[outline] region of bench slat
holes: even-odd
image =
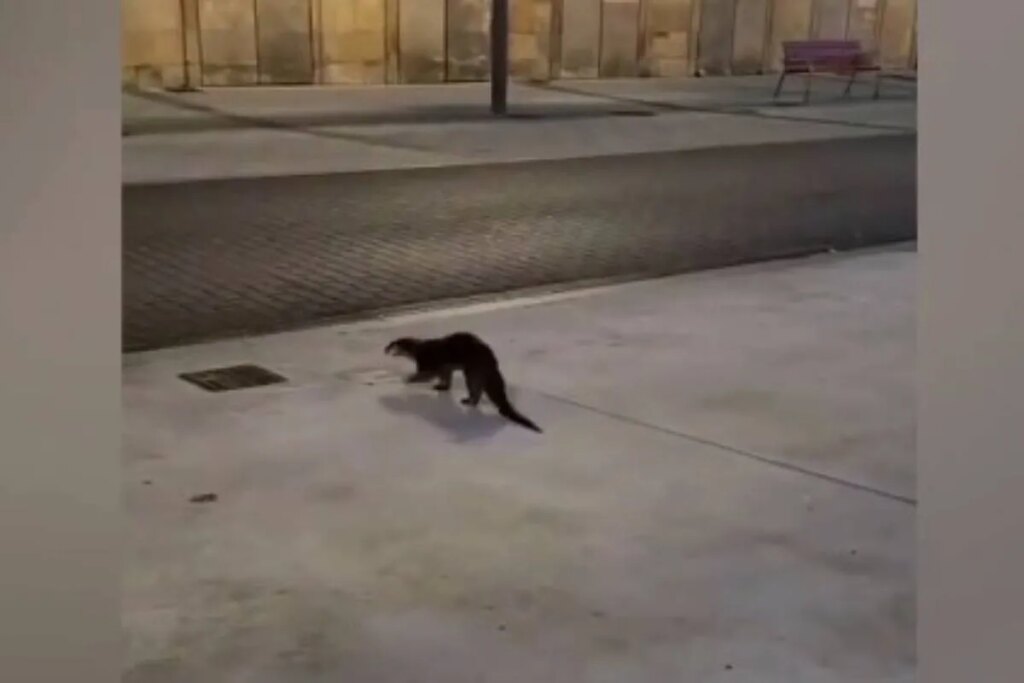
[[[856,70],[873,70],[877,68],[872,62],[870,56],[863,50],[859,41],[855,40],[832,40],[783,41],[783,65],[786,72],[816,70],[849,72]]]
[[[804,100],[809,102],[811,76],[817,72],[829,72],[850,77],[843,95],[849,94],[857,73],[865,71],[877,72],[874,97],[878,99],[882,68],[873,55],[864,50],[858,40],[825,39],[821,40],[783,41],[783,68],[773,96],[777,98],[781,91],[785,77],[790,74],[807,74]]]

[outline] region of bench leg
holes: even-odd
[[[873,99],[878,100],[880,95],[880,90],[882,75],[881,71],[876,72],[875,86],[873,94]]]
[[[805,77],[804,104],[809,103],[810,99],[811,89],[811,82],[813,74],[811,71],[808,71]]]
[[[844,92],[844,97],[849,95],[857,74],[857,70],[852,70]]]
[[[783,83],[786,76],[786,72],[784,70],[780,75],[776,86],[773,95],[773,99],[777,99],[782,89]]]

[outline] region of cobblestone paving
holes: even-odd
[[[271,332],[397,306],[601,278],[667,274],[757,260],[818,247],[850,248],[916,237],[916,137],[900,134],[859,139],[496,165],[124,187],[123,194],[123,310],[125,351],[144,350],[226,336]]]

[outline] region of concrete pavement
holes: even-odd
[[[451,311],[125,356],[125,478],[128,536],[124,597],[125,682],[494,682],[909,683],[914,680],[914,254],[898,249],[720,270],[538,300]],[[479,413],[396,380],[406,366],[381,354],[386,340],[405,334],[433,334],[470,328],[495,345],[519,407],[547,430],[543,436],[503,423],[486,404]],[[208,395],[178,379],[176,374],[236,363],[258,363],[289,378],[286,384]],[[207,491],[220,496],[213,504],[189,504],[189,497]]]
[[[912,132],[916,126],[916,85],[898,80],[886,81],[880,101],[870,100],[870,83],[856,87],[852,98],[841,98],[843,82],[823,77],[815,82],[812,103],[804,106],[797,78],[778,102],[772,101],[773,76],[693,79],[630,79],[618,81],[561,81],[545,86],[514,84],[510,90],[511,117],[495,121],[487,110],[487,84],[378,87],[215,89],[196,94],[126,93],[123,99],[123,175],[126,183],[144,183],[497,163],[868,136]]]

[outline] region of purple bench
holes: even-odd
[[[848,95],[858,73],[865,72],[876,72],[874,96],[876,100],[879,96],[881,69],[877,61],[861,47],[860,42],[855,40],[805,40],[805,41],[783,41],[783,69],[774,93],[774,99],[780,94],[786,76],[792,74],[806,74],[804,102],[809,100],[812,75],[823,73],[850,76],[843,96]]]

